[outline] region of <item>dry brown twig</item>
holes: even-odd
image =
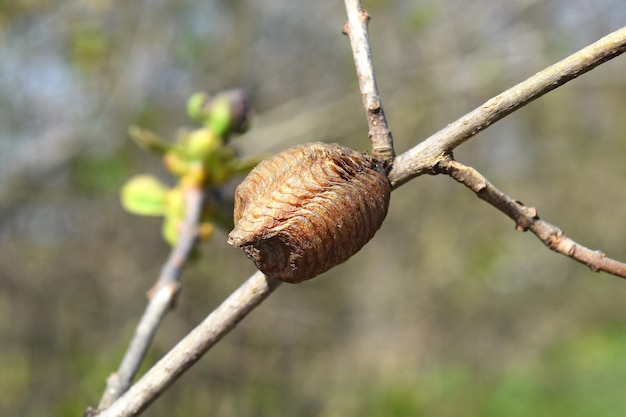
[[[564,237],[560,231],[551,225],[538,219],[534,210],[523,206],[499,191],[474,170],[452,160],[451,153],[453,149],[485,128],[538,97],[622,53],[626,50],[626,28],[622,28],[497,96],[395,159],[389,177],[395,188],[420,175],[445,173],[474,190],[479,196],[515,220],[518,227],[533,231],[550,247],[598,269],[623,276],[624,264],[609,260],[601,254],[589,250]],[[258,272],[251,277],[176,346],[120,398],[107,409],[99,413],[101,417],[117,417],[136,416],[149,406],[163,391],[225,335],[244,317],[273,292],[280,282],[265,277]],[[376,154],[388,159],[394,154],[388,127],[381,125],[384,115],[374,80],[370,53],[366,52],[360,59],[355,56],[355,63],[370,128],[370,134]],[[345,0],[349,19],[344,31],[350,36],[354,50],[370,51],[366,25],[368,18],[359,1]],[[372,78],[368,81],[361,78],[361,74]],[[359,40],[352,39],[358,32]]]
[[[474,191],[479,198],[487,202],[505,214],[515,222],[517,231],[532,231],[544,244],[555,252],[560,253],[586,265],[595,272],[603,271],[626,279],[626,264],[620,262],[607,257],[603,252],[592,250],[581,245],[569,238],[557,227],[539,218],[536,208],[526,206],[522,203],[513,199],[496,188],[483,176],[477,171],[454,160],[449,156],[442,159],[434,168],[436,172],[446,174]]]

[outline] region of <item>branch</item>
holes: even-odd
[[[483,176],[473,168],[464,165],[454,160],[450,157],[446,157],[435,168],[436,172],[446,174],[474,191],[479,198],[490,204],[505,214],[515,222],[517,230],[522,231],[530,230],[548,247],[554,251],[564,255],[586,265],[594,272],[603,271],[626,279],[626,264],[620,262],[607,257],[604,253],[587,248],[577,243],[568,237],[557,227],[543,220],[539,217],[535,208],[526,206],[520,202],[513,199],[496,188]]]
[[[194,329],[157,363],[123,395],[107,409],[96,415],[100,417],[124,417],[137,416],[144,410],[170,386],[180,376],[203,356],[208,350],[231,330],[251,311],[273,292],[280,285],[280,281],[268,278],[258,271],[233,293],[199,325]]]
[[[479,107],[444,128],[397,158],[389,175],[392,186],[396,188],[413,178],[427,173],[432,174],[435,165],[455,148],[492,124],[537,98],[626,51],[626,26],[575,53],[489,100]]]
[[[373,66],[368,31],[368,24],[370,17],[362,7],[360,0],[345,0],[348,21],[344,24],[343,33],[349,37],[352,50],[360,89],[369,129],[369,137],[372,143],[372,154],[390,163],[393,162],[395,156],[392,136],[384,112],[377,86]]]
[[[450,154],[454,148],[493,123],[538,97],[602,63],[622,53],[626,48],[626,28],[619,30],[488,101],[480,107],[429,138],[396,159],[390,174],[392,185],[396,188],[413,178],[426,173],[432,174],[445,173],[476,190],[478,196],[489,202],[513,219],[521,230],[531,230],[551,248],[588,265],[594,269],[625,276],[624,265],[579,245],[564,236],[560,230],[538,218],[534,209],[528,208],[510,198],[496,189],[474,170],[452,161]],[[252,276],[125,393],[107,409],[99,413],[100,417],[125,417],[138,415],[144,410],[170,385],[279,286],[280,282],[266,277],[258,271]],[[359,76],[363,98],[375,154],[392,159],[391,135],[388,130],[374,81],[369,49],[366,32],[367,14],[359,7],[359,2],[346,0],[349,22],[344,28],[350,37],[359,74],[367,67],[370,75]],[[365,37],[365,41],[356,41],[357,30]],[[362,53],[369,64],[362,66]]]
[[[198,187],[188,187],[185,191],[185,200],[186,213],[177,244],[173,248],[161,271],[157,281],[149,293],[149,302],[137,326],[133,337],[118,370],[107,379],[107,386],[100,401],[98,408],[102,410],[109,406],[129,388],[144,358],[158,328],[168,311],[173,305],[180,288],[179,279],[184,265],[197,240],[197,228],[200,220],[204,196],[202,189]]]

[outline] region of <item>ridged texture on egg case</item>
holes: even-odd
[[[363,153],[334,144],[312,143],[288,149],[262,162],[254,168],[236,190],[234,218],[236,226],[229,235],[229,243],[244,250],[247,256],[253,260],[258,268],[268,276],[285,281],[295,283],[309,279],[345,261],[364,246],[380,227],[387,213],[390,195],[390,186],[382,162]]]

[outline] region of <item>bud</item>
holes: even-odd
[[[189,116],[203,123],[218,135],[226,138],[233,133],[244,133],[248,128],[250,123],[251,113],[248,94],[242,89],[232,89],[220,93],[213,97],[201,92],[193,94],[188,101],[187,105],[187,109]]]
[[[193,131],[188,134],[183,143],[185,153],[193,160],[204,161],[210,161],[214,159],[219,150],[222,146],[222,140],[211,130],[206,128],[202,128]]]

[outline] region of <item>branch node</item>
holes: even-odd
[[[521,222],[517,222],[519,223],[516,223],[515,230],[519,232],[524,232],[528,231],[529,227],[521,224]]]
[[[368,24],[371,19],[370,15],[368,13],[365,9],[361,9],[359,12],[359,17],[363,23]]]
[[[375,102],[374,104],[369,107],[368,111],[373,115],[378,115],[381,113],[382,109],[380,105],[380,102]],[[376,125],[378,125],[378,121],[376,121],[372,122]]]
[[[116,382],[119,378],[119,374],[118,372],[114,372],[110,374],[110,375],[107,379],[107,385],[110,385],[116,383]]]
[[[350,26],[348,21],[345,21],[342,28],[342,34],[348,36],[350,36]]]
[[[83,415],[83,417],[95,417],[99,412],[99,410],[88,406]]]

